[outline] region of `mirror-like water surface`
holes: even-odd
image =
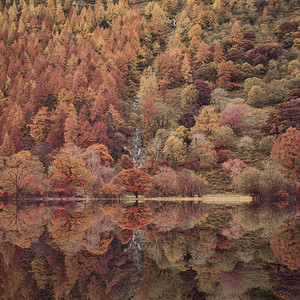
[[[45,203],[27,203],[14,204],[0,203],[0,299],[190,299],[297,299],[300,284],[299,273],[300,258],[299,253],[299,219],[294,210],[288,207],[266,208],[249,206],[215,206],[189,202],[182,203],[153,201],[137,205],[112,202],[68,203],[57,204]]]

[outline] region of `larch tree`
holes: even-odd
[[[41,141],[41,142],[45,141],[50,131],[51,119],[48,112],[46,107],[42,107],[38,112],[33,119],[32,123],[30,126],[30,135],[37,141]]]
[[[15,147],[13,139],[8,133],[6,130],[3,140],[3,141],[0,147],[0,155],[3,156],[10,156],[15,153]]]
[[[181,72],[185,83],[188,84],[192,83],[193,80],[191,67],[188,55],[185,52],[184,58],[182,62],[181,68],[180,70]]]
[[[231,75],[229,64],[224,60],[222,60],[218,65],[218,71],[217,78],[218,76],[217,83],[218,87],[223,88],[227,87],[230,81]]]
[[[147,142],[152,136],[153,138],[154,133],[152,128],[153,120],[156,114],[156,112],[152,98],[148,96],[147,98],[143,100],[141,109],[142,117],[141,121],[143,133],[144,140]]]
[[[191,128],[192,132],[196,133],[199,131],[205,133],[206,135],[210,135],[220,127],[220,123],[219,118],[216,112],[215,111],[214,107],[210,106],[205,106],[202,110],[199,115],[200,116],[195,116],[195,120],[196,122],[194,127]]]
[[[241,27],[238,20],[236,20],[232,26],[230,35],[229,36],[229,40],[232,44],[236,44],[240,42],[241,41],[243,36],[241,31]]]
[[[65,122],[64,131],[64,138],[66,143],[72,143],[76,144],[78,143],[79,129],[79,123],[78,116],[76,112],[75,106],[73,104],[69,106],[69,108],[68,115]]]

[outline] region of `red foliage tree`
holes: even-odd
[[[221,117],[221,125],[226,125],[232,128],[233,130],[238,131],[244,129],[248,127],[243,118],[242,118],[245,113],[246,113],[245,108],[241,105],[233,105],[228,107],[222,112]]]
[[[201,80],[197,80],[192,84],[194,84],[199,93],[198,95],[198,99],[197,101],[199,106],[205,105],[209,105],[211,100],[212,88],[205,82]]]
[[[268,117],[264,125],[261,126],[260,131],[264,136],[269,135],[276,135],[282,132],[285,132],[287,128],[292,127],[296,128],[296,129],[300,130],[300,99],[295,99],[293,100],[287,101],[280,104],[275,107],[275,111],[271,112]]]
[[[291,100],[300,98],[300,88],[297,88],[292,90],[288,93],[287,97],[289,101],[290,100]]]
[[[194,116],[198,116],[199,114],[198,110],[196,108],[192,107],[192,108],[185,110],[178,120],[178,124],[186,127],[186,128],[190,128],[194,126],[196,122]]]
[[[271,59],[276,60],[281,56],[283,55],[283,50],[282,46],[277,43],[268,43],[264,44],[261,44],[257,45],[254,49],[250,50],[248,55],[249,57],[256,65],[259,64],[267,65],[267,64]]]
[[[292,179],[299,180],[300,178],[300,131],[294,128],[290,127],[286,132],[282,134],[275,140],[271,153],[271,157],[277,166],[282,169],[287,176]]]
[[[129,155],[124,154],[123,156],[122,154],[121,161],[121,167],[124,169],[130,169],[134,168],[134,164],[133,159],[128,156]]]
[[[120,178],[121,182],[125,187],[128,192],[132,192],[136,197],[137,199],[139,194],[144,193],[150,190],[152,184],[152,180],[153,180],[151,176],[144,172],[133,168],[134,169],[130,169],[124,170],[118,174],[118,178]]]
[[[283,37],[284,39],[285,35],[289,34],[290,32],[294,32],[298,31],[298,29],[299,23],[296,21],[287,21],[283,23],[279,26],[278,38],[279,42]]]

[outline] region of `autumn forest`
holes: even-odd
[[[165,0],[157,2],[113,1],[79,2],[49,0],[45,2],[8,1],[0,3],[0,190],[2,197],[17,196],[89,196],[114,198],[126,193],[138,197],[141,193],[148,197],[199,196],[210,192],[239,192],[260,197],[271,196],[279,201],[296,196],[299,178],[300,114],[299,106],[300,88],[300,37],[297,1],[269,0],[236,0],[197,1]]]

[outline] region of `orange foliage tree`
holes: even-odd
[[[91,177],[90,170],[87,168],[81,152],[79,148],[73,145],[68,147],[61,149],[54,158],[52,163],[49,169],[49,174],[52,181],[53,186],[59,189],[65,189],[69,185],[73,185],[79,188],[86,187],[90,181]]]
[[[27,190],[30,192],[37,192],[33,190],[37,188],[37,191],[42,193],[42,187],[38,187],[41,185],[46,189],[47,186],[46,181],[45,174],[43,174],[44,168],[42,164],[36,156],[32,156],[29,151],[22,151],[8,158],[3,158],[0,162],[0,185],[6,190],[13,193],[18,197],[22,191]]]
[[[124,170],[118,174],[118,178],[120,178],[121,182],[125,187],[128,192],[132,192],[136,197],[137,199],[139,194],[144,193],[150,190],[152,183],[152,177],[148,174],[142,171],[132,168],[134,169],[130,169]]]
[[[300,155],[299,157],[300,149],[300,131],[294,128],[290,127],[286,132],[282,134],[275,140],[271,153],[271,157],[277,166],[282,169],[287,176],[292,179],[299,180],[300,168]]]

